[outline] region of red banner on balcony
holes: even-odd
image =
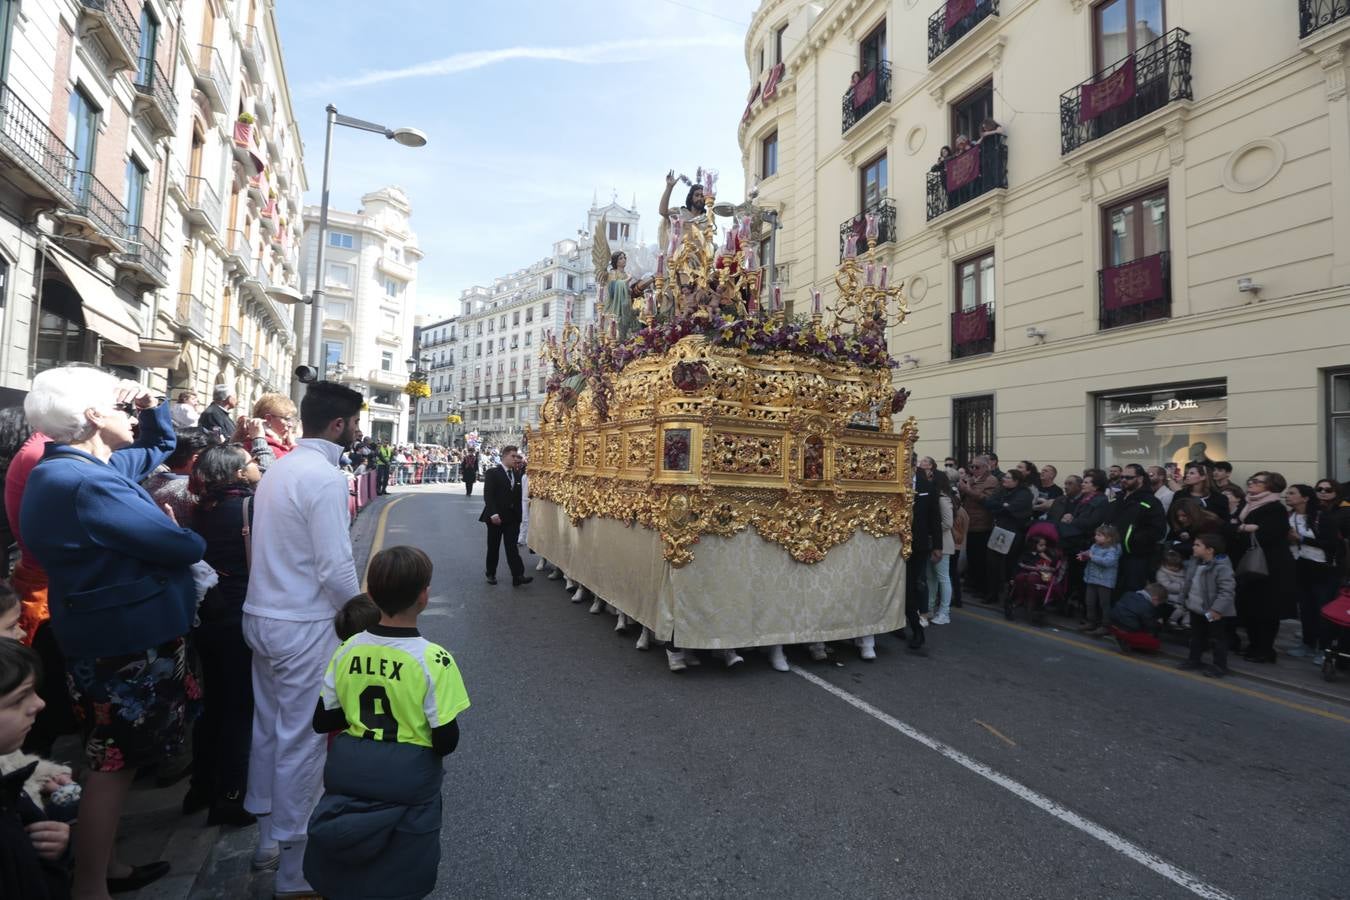
[[[945,164],[945,174],[946,188],[948,192],[953,192],[971,183],[980,176],[980,146],[973,146],[962,153],[948,160]]]
[[[874,69],[861,78],[853,87],[852,104],[855,110],[872,101],[876,94],[877,86],[877,71]]]
[[[977,0],[947,0],[945,8],[945,17],[944,26],[946,31],[951,31],[965,18],[974,13],[977,5]]]
[[[781,81],[785,68],[784,63],[778,63],[771,68],[763,86],[761,94],[762,100],[766,103],[776,98],[778,86]]]
[[[1088,122],[1102,114],[1133,99],[1136,91],[1136,61],[1131,57],[1124,62],[1121,67],[1109,76],[1095,83],[1082,85],[1080,89],[1080,103],[1079,118],[1080,122]]]
[[[760,96],[762,85],[757,81],[750,91],[742,118],[742,122],[748,121],[752,111],[754,103]]]
[[[986,340],[990,337],[990,323],[988,306],[981,305],[969,310],[958,311],[954,314],[953,331],[953,340],[955,345],[964,345]]]
[[[1102,286],[1104,307],[1108,310],[1116,310],[1124,307],[1161,299],[1167,295],[1162,254],[1156,254],[1103,270]]]

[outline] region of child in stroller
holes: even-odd
[[[1028,529],[1025,544],[1026,549],[1020,559],[1004,609],[1005,617],[1012,620],[1016,606],[1022,606],[1028,611],[1034,624],[1040,624],[1044,619],[1046,607],[1063,599],[1066,587],[1066,565],[1064,557],[1059,549],[1057,529],[1049,522],[1037,522]]]

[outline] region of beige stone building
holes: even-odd
[[[1299,481],[1330,473],[1350,479],[1350,101],[1345,90],[1350,11],[1341,0],[955,0],[765,0],[754,16],[745,43],[753,90],[739,133],[748,183],[759,182],[758,202],[781,212],[776,251],[785,292],[801,309],[813,288],[831,295],[843,239],[869,210],[881,217],[877,262],[903,283],[912,313],[890,336],[899,383],[914,391],[908,410],[920,419],[920,452],[940,458],[996,449],[1005,466],[1024,458],[1070,470],[1092,464],[1182,462],[1195,453],[1232,461],[1240,474],[1270,466]],[[979,143],[941,163],[938,154],[963,134]],[[998,130],[980,138],[990,118]]]
[[[194,388],[208,403],[211,386],[225,383],[246,404],[264,391],[287,388],[295,343],[291,309],[284,305],[296,299],[300,199],[305,188],[301,143],[292,112],[271,0],[0,0],[0,390],[6,403],[17,401],[39,370],[75,361],[103,365],[165,393]]]

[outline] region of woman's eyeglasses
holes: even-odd
[[[1319,486],[1315,488],[1315,493],[1323,493],[1334,494],[1336,491],[1334,487],[1328,486]]]

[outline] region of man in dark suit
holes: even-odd
[[[198,426],[216,434],[219,440],[229,440],[235,432],[235,423],[230,411],[237,406],[236,398],[227,385],[215,385],[213,392],[213,402],[199,415]]]
[[[487,524],[488,540],[486,563],[487,583],[495,585],[500,546],[504,541],[508,566],[512,575],[513,586],[520,586],[531,582],[534,578],[525,576],[517,542],[522,520],[522,485],[518,471],[519,461],[518,449],[514,446],[505,446],[501,452],[501,466],[488,471],[485,476],[483,493],[485,505],[479,520]]]

